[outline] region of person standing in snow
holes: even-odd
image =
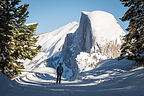
[[[63,68],[60,62],[59,65],[57,68],[57,79],[56,83],[60,82],[59,83],[60,85],[61,82],[61,77],[63,72]]]

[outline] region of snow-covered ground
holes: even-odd
[[[89,96],[87,95],[94,96],[98,96],[96,95],[105,96],[144,96],[144,90],[143,92],[144,86],[143,82],[144,80],[144,76],[143,71],[144,73],[144,67],[133,68],[132,66],[135,65],[135,62],[126,60],[126,59],[118,61],[114,59],[107,59],[109,60],[105,60],[98,63],[96,68],[92,70],[87,71],[80,73],[79,78],[76,80],[71,81],[71,80],[62,79],[62,84],[55,84],[56,77],[55,70],[55,69],[47,67],[42,67],[38,69],[35,69],[30,72],[26,75],[22,77],[16,79],[12,81],[9,80],[4,76],[0,73],[0,96]]]

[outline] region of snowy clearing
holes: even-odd
[[[94,96],[98,95],[103,96],[143,96],[143,91],[144,87],[143,84],[144,76],[143,71],[144,73],[144,67],[138,67],[137,69],[129,70],[130,66],[134,65],[135,63],[136,62],[125,60],[118,61],[116,60],[104,60],[98,64],[99,66],[93,70],[88,71],[80,73],[78,79],[73,81],[69,80],[62,79],[62,84],[55,84],[56,77],[55,73],[55,69],[51,68],[45,68],[47,67],[36,69],[30,72],[26,76],[18,78],[12,81],[7,79],[6,77],[1,74],[0,75],[4,78],[0,78],[1,87],[0,88],[0,96],[89,96],[87,95]],[[128,64],[124,64],[122,63],[127,63]]]

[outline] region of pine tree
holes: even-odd
[[[26,19],[28,17],[28,13],[27,9],[29,5],[30,4],[26,4],[19,6],[18,5],[21,0],[0,0],[0,70],[3,71],[1,72],[7,76],[7,77],[12,78],[16,76],[21,73],[21,69],[25,68],[24,67],[20,61],[23,60],[28,59],[26,58],[31,59],[39,52],[40,48],[40,46],[36,46],[35,43],[37,42],[37,38],[39,38],[35,36],[34,32],[37,26],[37,24],[35,24],[25,25]]]
[[[141,61],[137,59],[139,59],[139,57],[140,57],[142,61],[142,57],[144,60],[144,54],[143,56],[144,50],[144,0],[120,0],[125,7],[129,7],[129,8],[122,18],[120,19],[123,21],[129,21],[129,25],[126,30],[128,31],[128,33],[125,37],[124,39],[125,43],[123,44],[121,50],[122,48],[121,55],[123,57],[127,57],[128,59],[132,59],[136,60]]]

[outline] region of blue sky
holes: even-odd
[[[81,15],[81,11],[87,11],[89,12],[99,10],[108,12],[114,15],[115,17],[118,21],[124,30],[128,26],[128,22],[122,22],[119,20],[127,10],[127,8],[123,7],[123,6],[120,1],[121,0],[22,0],[22,2],[21,4],[27,3],[31,5],[29,6],[28,10],[30,13],[29,12],[29,17],[27,18],[27,22],[25,23],[32,23],[36,22],[39,24],[36,31],[37,34],[45,32],[49,32],[54,30],[71,22],[75,21],[79,22]]]

